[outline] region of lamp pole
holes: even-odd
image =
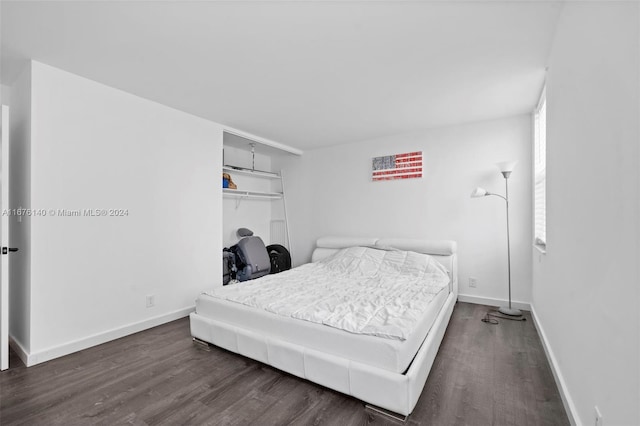
[[[508,281],[509,303],[508,308],[502,307],[498,310],[503,314],[513,316],[518,316],[523,315],[519,309],[513,309],[511,299],[511,281],[510,238],[509,213],[509,204],[508,183],[508,179],[512,171],[502,171],[505,181],[505,197],[506,207],[507,245],[508,267]]]
[[[510,237],[509,214],[509,205],[508,182],[508,178],[509,177],[505,176],[505,182],[506,204],[506,211],[507,233],[507,241],[508,263],[508,273],[509,295],[509,305],[508,307],[510,311],[512,309],[511,300],[511,278],[510,255]]]

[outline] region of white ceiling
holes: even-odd
[[[237,2],[119,1],[22,2],[1,1],[1,83],[10,85],[29,58],[45,63],[170,106],[230,126],[301,149],[357,141],[431,127],[521,114],[532,110],[543,83],[545,67],[561,3],[544,1],[440,1],[424,2],[392,1],[279,1]]]

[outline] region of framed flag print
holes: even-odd
[[[377,157],[372,158],[372,181],[378,181],[404,179],[417,178],[422,178],[423,170],[422,151],[421,151]]]

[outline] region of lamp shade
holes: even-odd
[[[488,195],[488,192],[484,189],[480,187],[476,187],[471,194],[471,198],[475,198],[482,197]]]
[[[513,171],[517,163],[517,161],[504,161],[496,164],[500,172],[505,173],[509,173]]]

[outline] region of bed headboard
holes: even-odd
[[[457,245],[455,241],[445,240],[437,240],[390,238],[356,237],[341,237],[328,236],[319,238],[316,242],[316,247],[312,255],[312,262],[316,262],[329,256],[344,248],[355,246],[365,246],[385,248],[393,248],[397,249],[417,252],[431,255],[450,271],[452,280],[452,290],[457,296],[458,292],[457,261]]]

